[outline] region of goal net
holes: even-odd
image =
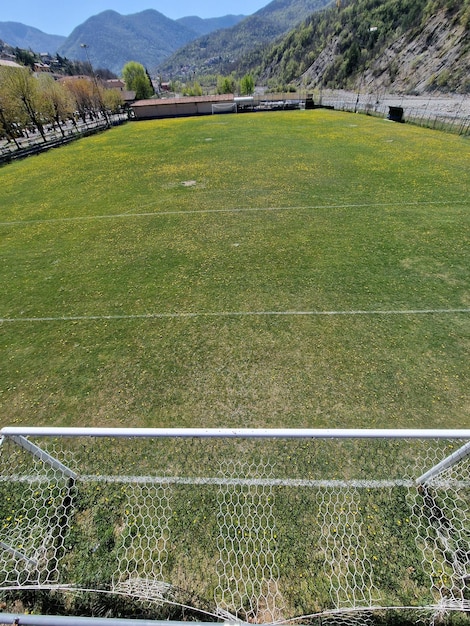
[[[237,104],[234,102],[229,102],[227,103],[216,103],[212,104],[212,114],[237,113],[238,109],[237,108]]]
[[[156,619],[226,620],[268,624],[280,622],[372,624],[400,618],[426,623],[467,614],[470,609],[470,431],[377,431],[115,430],[3,428],[0,441],[0,590],[6,610],[20,601],[25,609],[46,612],[51,605],[64,614],[148,615]],[[31,608],[31,590],[41,591]]]

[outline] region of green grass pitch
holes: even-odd
[[[463,428],[469,425],[470,387],[470,222],[469,179],[470,147],[468,139],[364,116],[319,110],[193,118],[133,123],[0,169],[0,342],[2,357],[0,372],[1,425],[325,427],[404,427]]]

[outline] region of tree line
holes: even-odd
[[[76,126],[78,121],[86,122],[101,119],[107,123],[109,114],[120,111],[124,103],[120,92],[114,89],[105,89],[95,76],[71,76],[57,80],[49,73],[42,73],[35,75],[29,67],[0,66],[0,138],[13,142],[19,147],[18,139],[32,133],[39,133],[46,142],[46,128],[58,129],[64,137],[67,125],[71,124]]]
[[[221,75],[213,75],[201,76],[199,80],[195,80],[184,82],[178,80],[170,82],[170,90],[175,93],[180,93],[184,96],[201,96],[205,93],[230,94],[238,94],[242,96],[252,95],[255,90],[255,82],[254,77],[250,74],[246,74],[238,81],[234,74],[225,76]]]

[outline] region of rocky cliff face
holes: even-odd
[[[405,33],[385,47],[381,53],[361,73],[357,74],[349,86],[357,88],[361,87],[371,90],[389,91],[397,93],[413,93],[420,94],[430,90],[466,93],[470,92],[470,39],[468,29],[460,23],[450,24],[444,11],[440,11],[429,19],[421,32]],[[314,87],[321,84],[323,78],[339,54],[338,38],[334,37],[303,75],[301,81]]]
[[[470,44],[468,31],[461,23],[449,27],[445,13],[441,11],[429,20],[423,30],[410,40],[407,33],[389,45],[364,73],[362,80],[365,85],[373,85],[377,88],[406,93],[422,93],[430,89],[470,92]]]

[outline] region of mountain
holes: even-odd
[[[58,49],[62,57],[87,62],[87,52],[95,69],[107,67],[119,74],[124,64],[131,59],[141,62],[152,72],[156,70],[165,79],[170,79],[234,73],[240,77],[247,73],[253,74],[258,85],[264,85],[274,90],[282,90],[291,86],[311,90],[324,87],[350,89],[377,92],[385,90],[404,93],[420,93],[431,90],[470,93],[470,0],[333,0],[275,0],[250,17],[228,16],[211,20],[189,17],[174,21],[153,10],[126,16],[109,10],[89,19],[72,33]],[[32,36],[54,37],[53,41],[64,40],[21,24],[0,22],[0,38],[11,45],[51,53],[51,40],[33,40]],[[85,43],[90,47],[85,51],[80,45]]]
[[[300,23],[311,14],[329,4],[331,0],[275,0],[254,14],[245,18],[234,27],[217,31],[199,38],[187,44],[159,66],[158,71],[164,76],[174,78],[184,78],[189,75],[216,74],[226,74],[237,68],[237,60],[244,55],[265,46]]]
[[[70,60],[87,61],[86,54],[80,44],[87,43],[91,64],[97,68],[108,68],[119,74],[124,64],[130,60],[135,60],[152,69],[186,43],[198,37],[220,29],[232,27],[244,19],[245,15],[227,15],[222,17],[203,19],[196,16],[191,16],[173,20],[154,10],[149,10],[134,14],[124,16],[110,9],[92,17],[76,27],[69,37],[48,35],[35,28],[14,22],[0,22],[0,39],[12,46],[38,53],[45,52],[53,54],[57,52]]]
[[[190,16],[177,19],[176,21],[191,30],[199,36],[205,35],[218,30],[233,27],[247,16],[241,15],[226,15],[226,16],[215,18],[208,18],[204,19],[196,16]]]
[[[59,49],[59,54],[68,58],[82,60],[84,56],[82,44],[87,44],[91,63],[95,67],[105,67],[119,74],[127,61],[138,61],[150,70],[180,47],[196,37],[196,33],[185,26],[174,21],[155,10],[150,9],[139,13],[124,16],[110,9],[88,19],[74,30]]]
[[[336,5],[311,16],[281,39],[264,48],[255,58],[247,56],[240,61],[240,71],[252,71],[259,82],[277,90],[291,84],[311,89],[318,87],[355,89],[376,92],[385,90],[404,93],[420,93],[431,90],[470,93],[470,0],[337,0]]]
[[[54,54],[67,38],[57,35],[50,35],[43,32],[38,29],[16,22],[0,22],[0,39],[6,42],[11,46],[23,49],[30,49],[39,53],[44,52]]]

